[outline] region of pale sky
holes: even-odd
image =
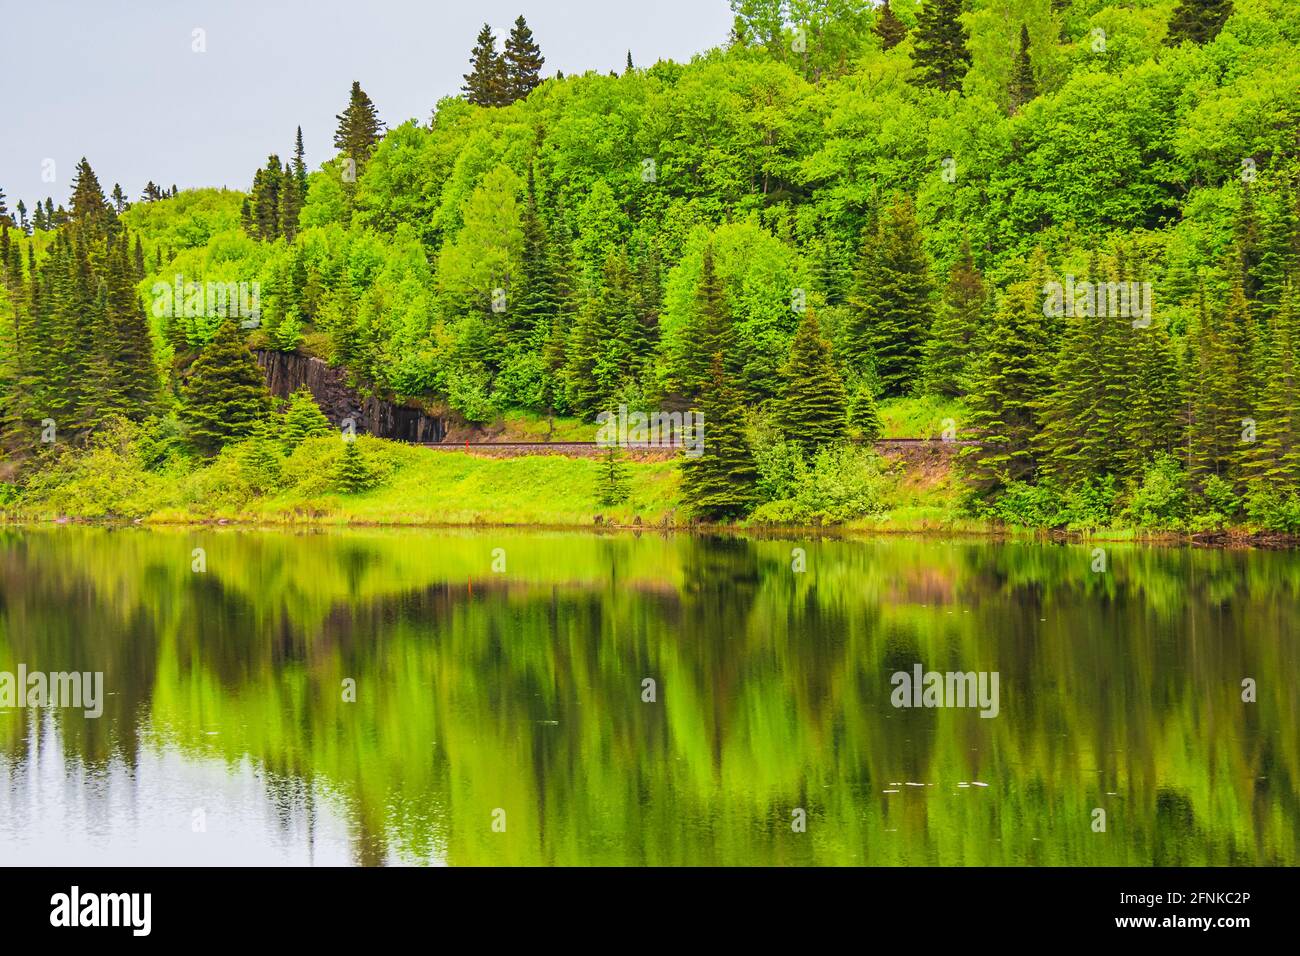
[[[629,48],[638,67],[663,59],[681,60],[725,41],[732,21],[726,0],[482,0],[473,3],[415,0],[0,0],[0,21],[5,27],[0,66],[0,179],[11,212],[21,197],[30,206],[47,195],[66,205],[76,162],[85,154],[107,192],[118,181],[133,202],[149,179],[164,187],[226,186],[245,189],[270,152],[290,155],[296,126],[302,124],[309,168],[331,157],[335,116],[345,107],[351,81],[359,80],[390,128],[412,117],[426,123],[439,97],[458,94],[477,32],[487,21],[501,42],[517,15],[524,14],[546,59],[543,75],[623,68]],[[205,30],[206,53],[193,52],[195,29]],[[53,159],[54,183],[42,181],[43,162]]]

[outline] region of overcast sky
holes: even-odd
[[[414,117],[426,123],[438,98],[458,93],[478,28],[490,22],[500,42],[517,15],[524,14],[545,56],[544,75],[623,68],[628,48],[639,67],[661,58],[683,60],[726,39],[732,18],[725,0],[482,0],[454,3],[435,0],[0,0],[5,35],[0,73],[0,177],[10,208],[49,195],[66,205],[75,163],[85,154],[107,192],[118,181],[133,201],[149,179],[163,186],[248,188],[253,173],[271,152],[290,155],[296,125],[303,126],[308,165],[313,169],[330,156],[335,116],[345,107],[351,81],[359,80],[390,127]],[[195,29],[205,30],[206,53],[193,52]],[[53,159],[54,183],[42,180],[43,162]]]

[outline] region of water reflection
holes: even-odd
[[[1300,559],[1290,554],[1111,548],[1105,574],[1092,573],[1090,548],[913,539],[796,542],[511,532],[359,531],[312,533],[66,529],[0,531],[0,670],[103,671],[107,700],[98,721],[74,711],[0,710],[0,861],[9,862],[596,864],[1296,864],[1300,703],[1295,683]],[[998,671],[1001,713],[890,707],[890,673],[920,664],[937,671]],[[791,572],[793,545],[806,548],[808,573]],[[493,548],[506,549],[507,573],[491,572]],[[1241,681],[1257,681],[1258,702],[1242,703]],[[204,548],[207,572],[191,571],[193,548]],[[793,810],[807,811],[807,833],[791,830]],[[1094,809],[1106,810],[1106,833],[1093,832]]]

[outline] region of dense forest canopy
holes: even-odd
[[[684,472],[688,487],[710,487],[706,517],[745,514],[756,502],[751,455],[770,463],[772,441],[805,458],[851,435],[873,436],[876,401],[935,394],[961,401],[962,471],[981,504],[1042,524],[1120,511],[1153,523],[1197,513],[1209,524],[1249,513],[1300,523],[1300,385],[1294,352],[1300,329],[1293,283],[1300,259],[1300,4],[1285,0],[807,0],[731,0],[736,23],[728,42],[691,60],[543,77],[545,40],[519,19],[501,47],[486,26],[474,45],[462,95],[439,99],[429,117],[390,124],[356,81],[338,118],[337,155],[309,172],[293,130],[251,178],[250,192],[152,190],[134,205],[105,195],[84,161],[67,208],[45,199],[6,217],[0,297],[7,447],[33,446],[46,419],[76,438],[113,416],[169,418],[200,449],[251,436],[266,415],[244,344],[314,353],[345,367],[360,386],[380,394],[437,403],[469,422],[488,422],[510,408],[586,419],[614,406],[715,409],[716,447]],[[235,335],[228,309],[158,308],[159,294],[183,283],[257,283],[257,316]],[[222,371],[208,349],[239,367]]]

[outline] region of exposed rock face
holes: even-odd
[[[351,417],[358,432],[385,438],[414,442],[440,442],[446,431],[445,423],[440,419],[429,416],[419,409],[374,398],[362,397],[347,385],[344,372],[317,358],[271,350],[254,350],[254,355],[274,396],[285,398],[304,384],[308,387],[327,418],[336,426]]]

